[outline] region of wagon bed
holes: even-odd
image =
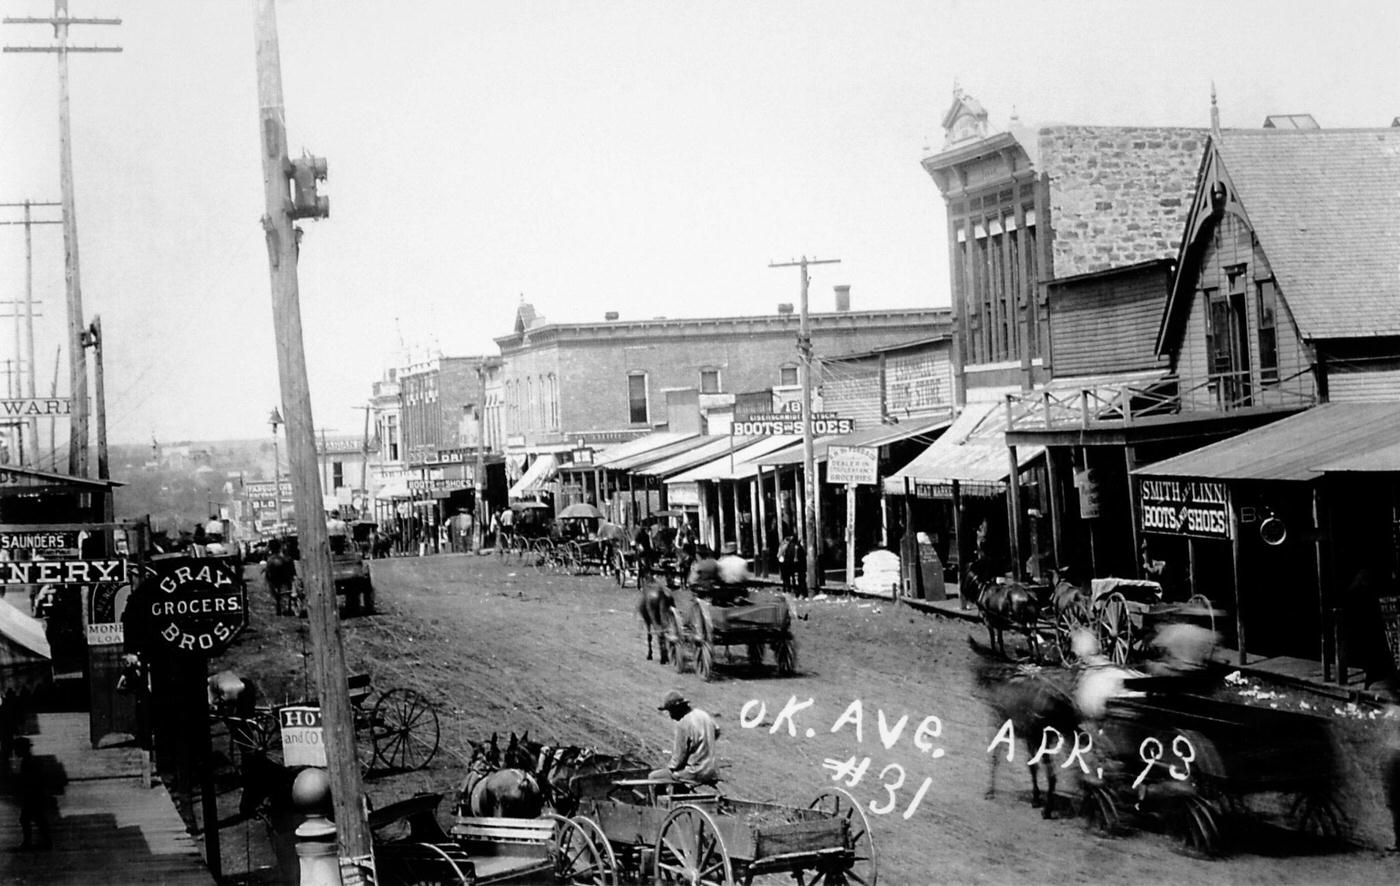
[[[782,676],[790,676],[796,670],[796,641],[792,631],[792,618],[787,598],[783,594],[750,588],[730,602],[720,603],[681,587],[673,591],[674,604],[672,622],[667,628],[665,639],[677,671],[683,672],[693,663],[696,671],[706,680],[713,679],[719,651],[729,652],[730,647],[744,647],[750,667],[757,668],[763,663],[765,649],[772,648],[778,672]]]

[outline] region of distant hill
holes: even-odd
[[[258,440],[185,441],[142,445],[125,444],[108,446],[112,479],[126,484],[116,489],[114,511],[118,519],[138,519],[149,514],[154,528],[175,532],[189,529],[230,503],[239,490],[239,483],[273,479],[273,445],[270,437]],[[278,454],[285,474],[287,455],[283,452]]]

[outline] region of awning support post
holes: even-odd
[[[1227,487],[1227,502],[1229,509],[1231,536],[1232,572],[1235,596],[1235,612],[1238,653],[1238,663],[1241,667],[1247,664],[1246,640],[1243,617],[1242,596],[1240,576],[1240,552],[1241,548],[1240,523],[1233,499],[1233,488]]]
[[[1007,493],[1008,521],[1009,536],[1008,540],[1011,563],[1010,574],[1019,581],[1023,576],[1023,566],[1020,555],[1021,547],[1021,515],[1019,467],[1016,446],[1008,444],[1009,462],[1009,483]]]

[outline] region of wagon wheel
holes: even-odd
[[[574,574],[577,561],[574,556],[574,551],[570,543],[562,543],[555,546],[551,552],[550,563],[552,571],[561,574]]]
[[[553,821],[553,831],[549,848],[549,854],[553,869],[553,882],[581,886],[613,886],[617,881],[604,862],[602,854],[587,829],[574,820],[552,813],[545,816]]]
[[[764,656],[764,645],[760,642],[749,642],[747,645],[747,659],[750,670],[756,672],[762,668]]]
[[[698,674],[707,682],[713,681],[716,677],[715,670],[715,650],[713,644],[707,639],[703,638],[697,641],[696,662],[695,667]]]
[[[1111,836],[1119,832],[1121,825],[1120,816],[1112,792],[1101,784],[1085,784],[1082,812],[1086,828],[1100,836]]]
[[[1218,856],[1223,849],[1218,822],[1219,814],[1215,806],[1198,795],[1191,794],[1182,798],[1172,816],[1172,830],[1181,852],[1194,857],[1207,858]]]
[[[424,696],[414,690],[406,688],[395,688],[381,695],[375,704],[369,718],[370,733],[375,757],[385,768],[394,771],[409,771],[422,769],[433,759],[439,747],[440,733],[437,714]]]
[[[774,642],[774,649],[778,673],[781,677],[790,677],[796,672],[797,660],[797,646],[796,639],[789,633],[782,638]]]
[[[1098,608],[1098,619],[1096,630],[1101,653],[1118,665],[1126,664],[1131,654],[1133,642],[1133,628],[1127,603],[1122,594],[1114,592],[1105,596]]]
[[[868,819],[853,796],[841,788],[830,788],[820,793],[808,807],[845,822],[848,843],[852,853],[850,866],[843,872],[845,879],[831,882],[846,882],[874,886],[877,882],[878,867],[877,856]]]
[[[1074,631],[1088,628],[1090,621],[1087,607],[1082,601],[1078,601],[1056,612],[1054,620],[1056,644],[1059,650],[1061,665],[1070,666],[1078,659],[1073,648]]]
[[[1345,813],[1330,790],[1323,788],[1298,795],[1291,804],[1288,811],[1287,820],[1290,826],[1299,831],[1329,841],[1337,840],[1348,828],[1349,823]]]
[[[662,823],[654,848],[653,881],[664,884],[686,884],[690,886],[735,886],[730,857],[722,836],[713,818],[701,808],[688,804],[684,804],[672,810]]]
[[[531,563],[537,571],[543,572],[552,567],[554,559],[554,545],[547,539],[539,539],[531,544],[529,554],[531,558]]]
[[[678,673],[685,673],[689,668],[687,660],[687,644],[683,625],[678,612],[673,608],[670,613],[670,626],[662,641],[670,643],[669,652],[673,666]]]
[[[1207,615],[1209,628],[1212,632],[1216,631],[1216,624],[1214,608],[1209,598],[1202,594],[1194,594],[1187,601],[1187,607],[1200,607],[1204,609]]]
[[[570,574],[577,575],[583,573],[586,569],[586,562],[582,545],[577,542],[571,542],[567,548],[567,570]]]
[[[623,876],[617,857],[608,838],[599,825],[592,818],[580,815],[572,818],[574,823],[587,833],[598,851],[601,877],[598,882],[610,885],[620,883]]]

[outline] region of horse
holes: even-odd
[[[489,742],[468,741],[473,750],[466,775],[458,789],[457,814],[488,817],[535,818],[543,811],[543,797],[538,782],[529,772],[516,768],[502,768],[497,735],[493,733]]]
[[[637,611],[645,626],[647,638],[647,661],[653,660],[653,638],[655,636],[660,655],[660,663],[664,665],[668,663],[668,648],[665,638],[665,631],[674,607],[674,602],[670,593],[664,584],[653,581],[643,581],[637,606]]]
[[[1035,630],[1039,620],[1039,604],[1034,592],[1021,583],[992,581],[982,583],[975,602],[987,626],[991,646],[1005,656],[1004,631],[1010,629],[1018,631],[1026,636],[1032,660],[1039,660],[1039,639]]]
[[[644,762],[625,754],[617,755],[602,753],[593,748],[577,746],[559,746],[529,741],[527,736],[522,736],[514,758],[521,767],[529,766],[541,789],[545,803],[554,813],[568,817],[576,813],[580,798],[577,792],[575,780],[581,777],[613,772],[639,777],[650,770]]]
[[[1026,749],[1032,784],[1032,806],[1042,806],[1042,818],[1052,819],[1055,802],[1057,760],[1046,754],[1039,762],[1046,775],[1046,788],[1043,800],[1035,765],[1029,762],[1040,748],[1049,728],[1056,729],[1065,742],[1072,742],[1080,719],[1075,702],[1066,691],[1045,677],[1038,666],[1016,666],[997,658],[990,649],[985,649],[969,636],[968,641],[976,656],[973,671],[974,683],[1001,725],[1009,722]],[[990,799],[995,793],[995,780],[1000,754],[998,749],[991,753],[989,783],[985,796]]]

